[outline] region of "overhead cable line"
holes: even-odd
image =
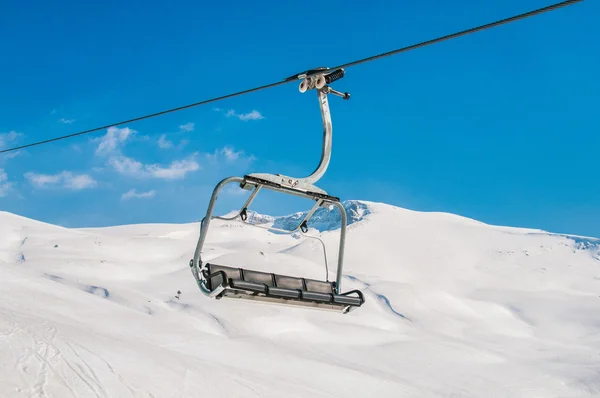
[[[198,102],[131,119],[71,134],[57,137],[16,147],[0,150],[0,154],[53,142],[87,134],[119,125],[130,123],[194,107],[266,89],[285,84],[294,81],[300,80],[312,73],[319,73],[318,69],[297,74],[280,81],[258,87]],[[501,20],[451,34],[441,37],[405,47],[347,63],[331,68],[325,68],[328,70],[334,70],[346,68],[419,48],[436,43],[494,27],[529,17],[578,3],[584,0],[568,0]]]
[[[346,68],[367,62],[404,52],[412,50],[429,45],[468,34],[473,33],[522,19],[571,5],[582,1],[584,0],[568,0],[535,10],[508,18],[469,29],[420,43],[373,56],[337,66],[330,69],[337,69]]]
[[[8,149],[0,150],[0,154],[7,152],[14,151],[30,147],[57,141],[82,135],[87,134],[112,127],[120,125],[134,122],[174,112],[193,107],[237,96],[287,83],[287,81],[282,81],[255,88],[206,100],[186,105],[139,117],[87,130],[67,135],[28,144]]]

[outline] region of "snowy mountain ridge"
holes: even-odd
[[[259,213],[249,209],[247,221],[253,224],[260,225],[267,225],[274,228],[289,230],[294,230],[309,211],[299,212],[283,216],[273,216]],[[309,228],[322,232],[335,230],[341,228],[341,216],[339,210],[331,205],[331,208],[320,207],[314,213],[307,224]],[[347,218],[347,226],[363,220],[372,212],[368,202],[357,200],[348,200],[342,202]],[[236,212],[229,212],[229,216],[235,214]]]
[[[282,216],[275,216],[259,213],[253,210],[248,210],[248,222],[258,225],[266,225],[270,227],[287,230],[292,230],[297,227],[308,211],[294,213]],[[491,227],[519,231],[528,231],[532,234],[541,234],[562,237],[573,241],[575,249],[591,252],[600,262],[600,238],[592,237],[587,237],[514,227],[488,225]],[[347,213],[347,226],[367,220],[371,214],[375,211],[374,207],[383,206],[389,207],[399,211],[412,211],[406,209],[375,202],[359,200],[347,200],[341,202]],[[338,209],[332,206],[331,208],[318,208],[308,222],[308,227],[321,232],[333,231],[341,228],[341,217]],[[471,222],[475,224],[487,225],[479,221],[450,213],[425,212],[421,213],[440,217],[453,218],[460,222]],[[232,216],[238,212],[233,210],[227,215]]]

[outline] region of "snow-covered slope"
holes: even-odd
[[[67,229],[0,212],[0,397],[50,396],[55,397],[341,397],[600,397],[600,240],[551,234],[544,231],[492,226],[450,214],[415,212],[379,203],[346,201],[349,222],[343,290],[362,289],[367,301],[363,307],[348,315],[236,301],[207,299],[199,292],[187,265],[196,244],[199,225],[135,225],[93,229]],[[207,260],[324,279],[323,253],[313,240],[281,235],[231,222],[213,221],[204,253]],[[334,278],[339,217],[323,208],[309,226],[328,244],[329,276]],[[295,227],[301,214],[284,217],[255,216],[255,220],[286,229]]]

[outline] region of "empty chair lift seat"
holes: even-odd
[[[270,301],[281,301],[289,304],[308,305],[318,307],[326,307],[330,309],[337,309],[347,312],[364,304],[364,296],[359,290],[355,290],[339,294],[335,292],[334,283],[262,272],[232,267],[217,265],[208,263],[204,272],[207,288],[212,291],[223,285],[225,289],[220,296],[225,295],[229,297],[235,297],[251,299],[272,299]]]

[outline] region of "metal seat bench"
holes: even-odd
[[[306,303],[310,306],[321,307],[344,312],[348,312],[364,303],[364,296],[359,290],[355,290],[340,294],[335,292],[335,282],[329,282],[251,270],[207,263],[203,275],[206,281],[207,288],[212,291],[221,290],[215,297],[218,299],[224,296],[269,301],[278,301],[283,304],[295,304]]]

